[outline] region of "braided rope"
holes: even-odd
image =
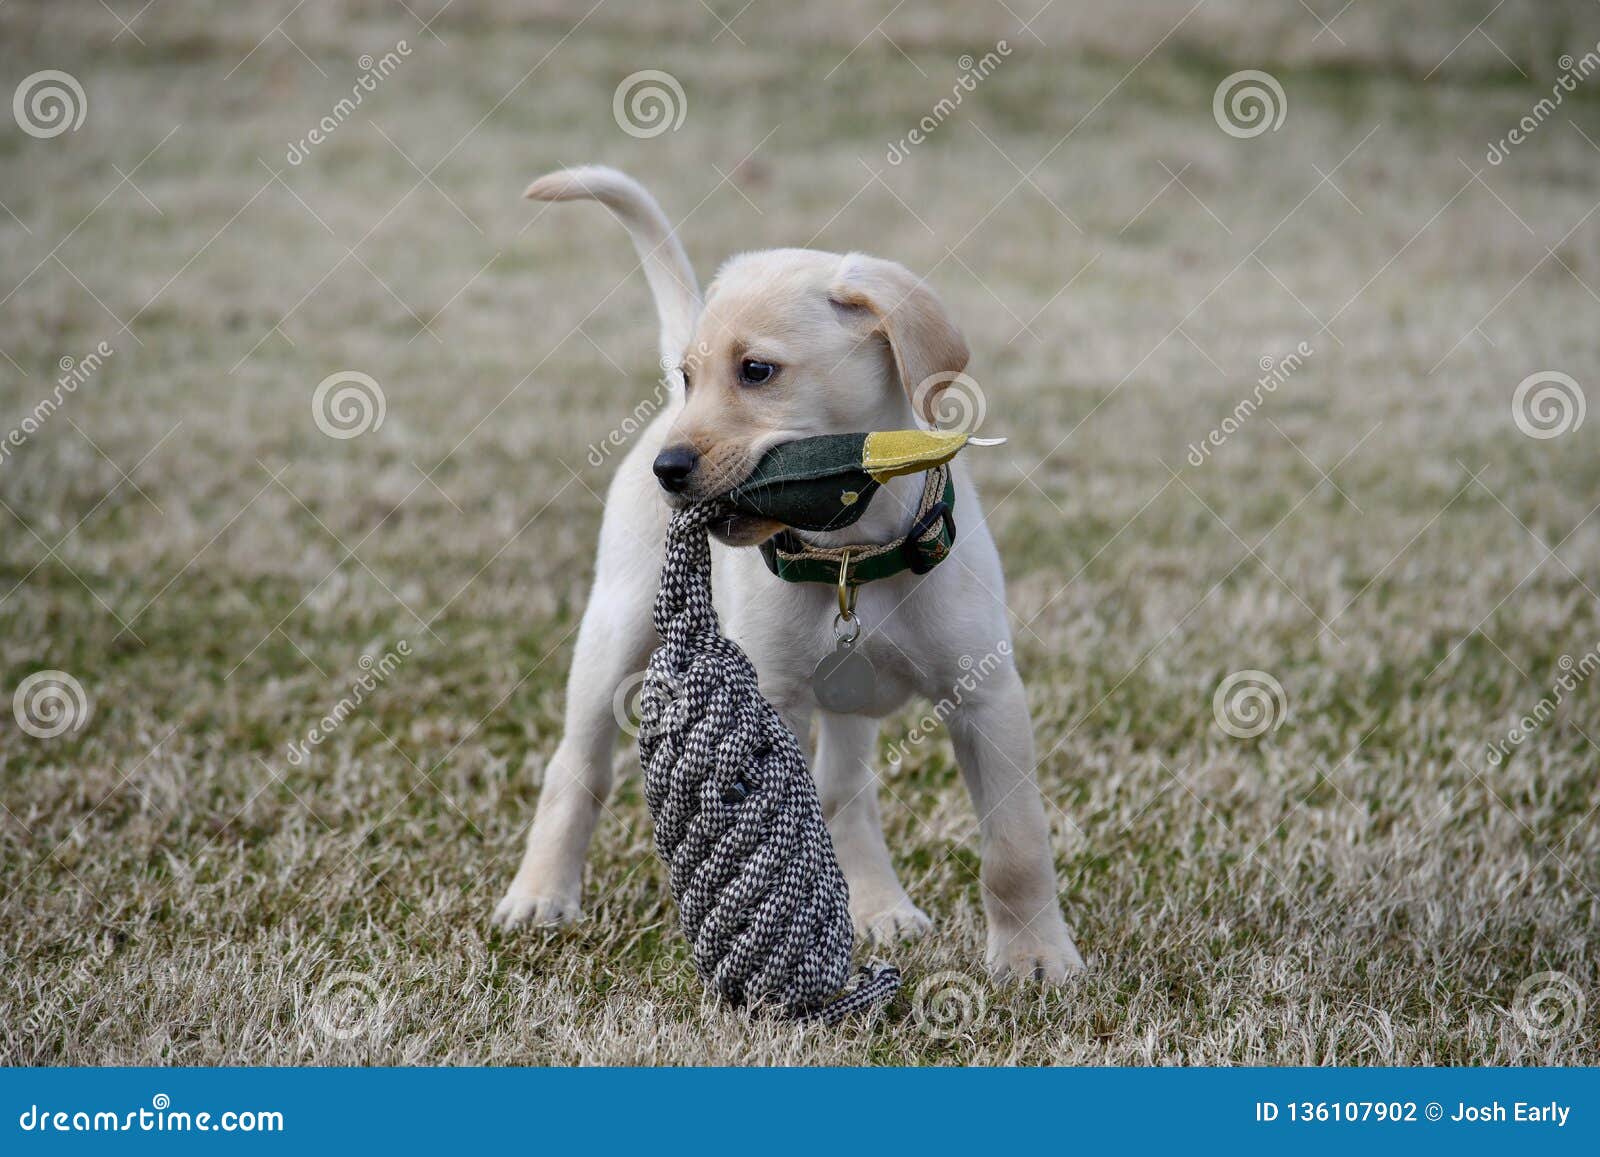
[[[648,664],[641,702],[640,753],[657,852],[669,868],[670,887],[700,975],[734,1005],[773,1002],[785,1017],[831,1024],[894,994],[900,983],[899,970],[885,965],[863,970],[847,991],[830,1001],[845,985],[854,940],[847,893],[801,744],[759,690],[755,669],[740,647],[721,634],[712,602],[707,524],[725,512],[708,503],[679,511],[670,522],[654,619],[661,643]]]

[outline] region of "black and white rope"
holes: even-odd
[[[854,940],[847,891],[800,742],[760,692],[754,667],[739,646],[722,635],[712,602],[707,524],[725,513],[710,504],[676,512],[669,527],[654,620],[661,641],[648,666],[641,701],[640,751],[657,852],[669,868],[670,886],[701,977],[735,1005],[770,1003],[787,1017],[830,1024],[893,995],[901,983],[898,969],[881,964],[862,971],[843,994]]]

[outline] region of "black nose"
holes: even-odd
[[[653,471],[663,488],[670,492],[679,492],[686,486],[688,478],[699,462],[699,453],[691,447],[679,446],[662,450],[654,460]]]

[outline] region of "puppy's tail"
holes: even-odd
[[[675,367],[688,344],[702,303],[695,273],[669,221],[652,195],[634,179],[615,169],[603,166],[585,166],[548,173],[533,182],[524,193],[527,198],[545,201],[596,200],[608,208],[625,226],[635,247],[654,298],[660,325],[660,350],[664,368]]]

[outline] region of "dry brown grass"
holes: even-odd
[[[66,68],[89,95],[83,129],[46,141],[3,130],[0,426],[10,430],[52,388],[59,360],[110,342],[115,354],[0,470],[0,690],[43,668],[72,672],[93,704],[83,730],[46,741],[0,726],[0,1055],[11,1063],[1595,1063],[1598,694],[1586,684],[1499,768],[1485,751],[1600,639],[1599,420],[1543,442],[1512,424],[1511,392],[1535,370],[1572,373],[1597,405],[1594,338],[1600,254],[1600,77],[1496,169],[1482,155],[1546,91],[1556,56],[1600,41],[1593,5],[1509,4],[1475,35],[1469,6],[1356,4],[1325,33],[1299,5],[1119,4],[1109,16],[1057,2],[1027,35],[1001,5],[906,5],[868,36],[884,11],[714,2],[736,38],[698,3],[573,5],[453,5],[428,33],[396,2],[307,5],[270,33],[289,5],[155,4],[124,34],[103,7],[14,2],[0,9],[0,76]],[[516,194],[540,170],[589,159],[628,167],[660,193],[703,273],[735,249],[781,244],[870,249],[926,272],[965,325],[1002,453],[976,461],[1006,565],[1069,916],[1092,973],[1062,991],[992,990],[981,976],[974,820],[942,737],[884,773],[884,807],[904,879],[937,924],[925,943],[894,949],[911,989],[881,1023],[808,1033],[761,1024],[704,1002],[677,935],[635,780],[618,790],[591,861],[587,923],[569,933],[492,933],[486,917],[509,876],[558,727],[563,680],[610,468],[587,455],[653,389],[653,322],[625,240],[597,213],[530,208]],[[689,96],[682,130],[636,141],[612,122],[612,89],[642,67],[673,72]],[[1219,132],[1210,99],[1225,74],[1270,69],[1289,94],[1284,128],[1249,141]],[[1282,683],[1289,711],[1278,731],[1239,741],[1216,726],[1211,695],[1226,674],[1253,667]],[[311,390],[344,368],[372,374],[388,398],[381,429],[338,442],[312,424]],[[356,57],[405,37],[414,55],[302,166],[282,158],[357,77]],[[416,653],[301,767],[283,755],[359,676],[358,659],[404,639]],[[1250,391],[1259,360],[1303,341],[1316,352],[1203,466],[1185,456]],[[905,164],[883,153],[1002,35],[1016,52]],[[1587,1011],[1546,1039],[1515,1016],[1519,984],[1563,972]],[[964,993],[969,1014],[944,1035],[918,1010],[934,990]],[[910,711],[884,728],[884,751],[914,723]]]

